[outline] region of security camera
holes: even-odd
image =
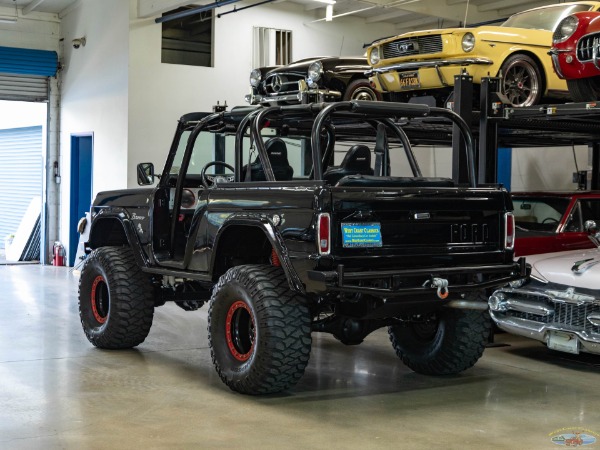
[[[74,49],[77,49],[81,47],[86,45],[86,38],[84,37],[80,38],[77,38],[72,40],[72,45]]]

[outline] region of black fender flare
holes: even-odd
[[[99,238],[100,228],[104,223],[104,221],[114,221],[119,222],[122,227],[128,243],[132,249],[137,263],[141,267],[150,267],[150,262],[144,250],[137,234],[129,213],[125,208],[114,207],[109,210],[100,210],[92,219],[88,240],[85,244],[85,249],[94,249],[102,246]]]
[[[291,289],[302,294],[306,294],[305,288],[290,260],[284,240],[281,234],[268,216],[264,214],[241,213],[230,216],[218,231],[215,237],[210,265],[210,272],[214,273],[215,262],[220,241],[226,230],[232,226],[242,226],[260,228],[276,252]]]

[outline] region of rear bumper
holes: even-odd
[[[317,292],[331,292],[360,293],[385,298],[425,295],[435,293],[435,289],[430,283],[433,278],[451,277],[461,275],[467,275],[471,282],[460,284],[448,284],[447,289],[450,294],[485,289],[503,285],[509,282],[527,277],[529,270],[524,257],[515,262],[508,264],[433,268],[421,269],[375,271],[362,271],[356,272],[346,271],[343,265],[338,265],[335,271],[322,271],[312,270],[307,273],[310,284],[306,290]],[[397,281],[409,279],[413,280],[410,287],[404,287]]]

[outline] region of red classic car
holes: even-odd
[[[600,99],[600,12],[596,11],[576,12],[564,18],[558,25],[553,34],[553,45],[549,53],[552,58],[554,69],[558,76],[566,80],[568,88],[573,100],[586,102]]]
[[[588,237],[588,233],[584,229],[585,220],[594,220],[600,224],[600,191],[576,191],[574,192],[512,192],[512,196],[516,229],[515,256],[522,256],[570,250],[591,248],[595,246]]]

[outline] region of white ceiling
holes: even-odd
[[[398,0],[336,0],[333,10],[334,21],[338,15],[348,14],[364,18],[368,24],[387,23],[395,24],[398,33],[413,30],[455,26],[464,21],[468,6],[467,24],[488,21],[506,17],[515,12],[534,7],[557,3],[558,0]],[[0,0],[0,6],[12,7],[16,3],[18,8],[22,10],[25,15],[33,11],[59,14],[80,0]],[[324,18],[326,5],[316,0],[276,0],[277,2],[286,1],[302,4],[307,11],[314,11],[315,18]],[[196,1],[162,0],[161,2],[151,1],[152,6],[163,4],[172,7],[187,4],[209,4],[213,1]],[[149,0],[137,0],[143,3],[149,4]]]

